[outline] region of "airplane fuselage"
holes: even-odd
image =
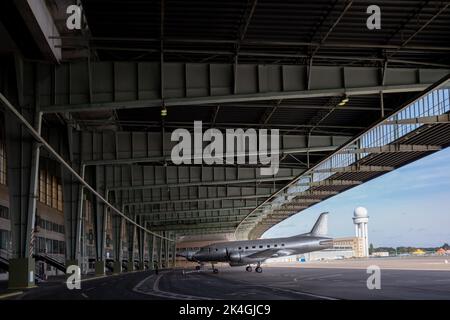
[[[233,266],[255,263],[259,263],[271,257],[278,257],[299,254],[326,249],[332,247],[332,239],[327,237],[321,237],[306,235],[299,235],[291,237],[268,239],[263,239],[243,241],[235,241],[212,244],[202,248],[190,257],[190,260],[200,262],[228,262]],[[263,253],[267,253],[266,257]]]
[[[290,237],[241,241],[234,241],[217,243],[206,246],[197,251],[190,251],[178,254],[189,260],[198,262],[201,264],[208,262],[212,263],[214,272],[219,272],[214,267],[214,263],[221,262],[227,262],[232,266],[237,266],[248,265],[246,271],[252,271],[251,264],[257,264],[255,271],[259,273],[262,272],[260,264],[267,259],[293,255],[321,250],[333,247],[333,238],[326,237],[327,231],[327,213],[322,213],[317,220],[310,232]]]

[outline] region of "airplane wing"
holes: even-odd
[[[264,259],[274,258],[278,257],[291,255],[295,253],[290,250],[282,249],[268,249],[261,251],[245,256],[248,258],[257,258]]]

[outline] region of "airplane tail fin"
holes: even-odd
[[[321,213],[319,217],[310,232],[309,235],[314,236],[326,236],[328,232],[328,212],[323,212],[325,213]]]

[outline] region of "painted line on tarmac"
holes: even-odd
[[[308,292],[298,291],[290,289],[281,288],[277,287],[266,286],[262,285],[254,285],[252,286],[265,288],[273,290],[278,291],[296,294],[315,298],[319,299],[328,300],[340,300],[337,298],[309,293]]]
[[[330,274],[332,275],[316,276],[309,277],[303,278],[299,278],[297,277],[292,280],[295,282],[305,281],[309,281],[322,280],[331,278],[340,277],[344,275],[342,274]]]
[[[0,294],[0,299],[6,299],[11,297],[16,296],[23,294],[23,291],[19,291],[15,292],[9,293],[1,295]]]
[[[159,289],[159,283],[160,279],[165,275],[163,274],[159,274],[154,281],[153,286],[151,291],[139,288],[147,281],[152,279],[155,275],[152,275],[144,279],[136,285],[133,289],[133,291],[139,293],[147,295],[155,296],[172,299],[183,300],[217,300],[212,298],[206,297],[187,295],[175,293],[164,291]]]
[[[248,281],[240,280],[241,281],[246,284],[250,286],[263,288],[272,290],[277,291],[291,293],[315,298],[319,299],[328,300],[339,300],[338,298],[321,295],[309,293],[309,292],[298,291],[290,289],[281,288],[277,287],[262,285],[254,284]]]

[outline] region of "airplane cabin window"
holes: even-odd
[[[270,245],[267,245],[267,248],[270,248]]]
[[[277,247],[279,245],[275,244],[274,247]]]
[[[252,246],[253,249],[257,247],[256,246]]]
[[[248,249],[247,245],[245,248],[246,249]]]
[[[281,244],[281,246],[285,246],[285,244]]]
[[[263,248],[262,244],[261,246],[260,244],[259,248]]]

